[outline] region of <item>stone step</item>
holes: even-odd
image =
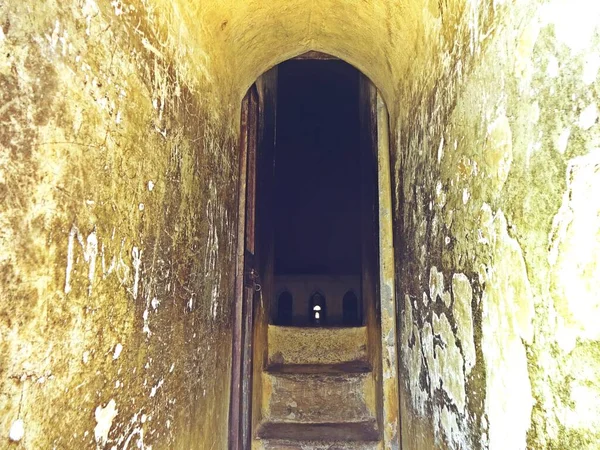
[[[381,442],[341,442],[306,441],[272,440],[263,440],[260,447],[260,450],[381,450],[382,447]]]
[[[295,441],[299,444],[305,441],[322,441],[327,440],[344,441],[345,443],[370,441],[374,443],[380,438],[375,420],[370,421],[338,423],[298,424],[300,423],[263,423],[259,428],[258,437],[262,439],[285,439],[289,441]],[[346,448],[344,447],[332,447],[335,448]]]
[[[351,372],[357,371],[362,372],[369,371],[370,367],[367,355],[367,327],[337,328],[303,327],[288,327],[269,325],[268,334],[268,361],[267,370],[285,372],[287,366],[293,366],[292,372],[301,373],[305,367],[304,373],[314,373],[319,370],[313,366],[321,366],[321,372],[326,371]]]
[[[356,373],[367,373],[371,372],[371,366],[365,361],[352,361],[350,362],[335,364],[296,364],[272,365],[267,368],[267,372],[275,374],[333,374]]]
[[[376,420],[376,407],[375,384],[371,373],[328,374],[297,374],[263,373],[263,387],[262,420],[258,430],[258,436],[263,438],[299,440],[331,440],[366,441],[377,440],[379,435]]]

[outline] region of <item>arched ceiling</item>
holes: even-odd
[[[271,67],[285,60],[310,50],[318,50],[338,57],[355,66],[371,79],[380,90],[389,105],[391,99],[395,99],[400,81],[435,70],[433,59],[450,39],[454,39],[458,22],[469,16],[473,17],[472,10],[479,7],[469,0],[355,0],[174,0],[177,13],[185,23],[186,33],[197,37],[202,54],[198,56],[213,82],[224,82],[227,77],[236,96],[241,97],[256,78]]]

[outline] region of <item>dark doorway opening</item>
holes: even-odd
[[[265,395],[271,392],[265,378],[288,370],[312,373],[323,365],[329,369],[340,362],[313,361],[306,339],[332,346],[325,352],[339,358],[335,343],[350,336],[357,349],[347,361],[360,355],[359,366],[383,380],[382,340],[395,332],[394,296],[385,297],[387,321],[382,320],[380,281],[386,284],[386,292],[393,293],[393,267],[389,265],[394,246],[385,238],[391,234],[390,194],[387,113],[376,89],[366,77],[350,66],[336,59],[314,60],[312,53],[303,59],[282,63],[259,77],[242,102],[240,175],[236,288],[230,416],[230,449],[237,450],[252,448],[251,439],[261,439],[269,418],[264,409]],[[382,383],[376,383],[377,421],[382,427],[384,412]],[[386,368],[396,367],[393,361],[386,361]],[[298,330],[298,326],[316,327],[310,330]],[[394,401],[393,387],[389,398]]]
[[[356,295],[353,291],[348,291],[343,298],[343,322],[345,326],[356,326],[360,325],[360,316],[358,299]]]
[[[276,324],[282,326],[287,326],[292,325],[293,319],[293,299],[292,294],[288,291],[284,291],[279,295],[278,300],[278,312]]]
[[[292,320],[294,325],[324,326],[345,326],[342,308],[343,294],[350,289],[360,292],[361,262],[361,164],[359,94],[360,73],[354,68],[341,60],[292,60],[283,63],[278,67],[277,138],[275,156],[273,212],[274,272],[276,279],[285,280],[282,287],[293,292],[296,304]],[[317,290],[325,293],[331,314],[316,320],[314,312],[309,306],[312,301],[311,293]],[[298,288],[298,283],[304,283],[304,289]],[[356,320],[352,326],[361,325]]]
[[[275,274],[360,274],[360,171],[358,71],[343,61],[292,61],[279,65],[277,141],[275,164],[274,232],[275,244]]]

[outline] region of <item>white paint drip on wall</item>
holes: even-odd
[[[474,366],[476,361],[476,354],[474,340],[472,306],[472,300],[473,298],[471,285],[467,276],[461,273],[453,274],[452,281],[452,288],[454,300],[452,312],[457,325],[457,336],[461,343],[465,365],[465,372],[468,376]]]
[[[584,85],[588,86],[595,82],[598,76],[598,72],[600,71],[600,53],[596,52],[588,53],[584,64],[584,68],[582,76],[582,80]]]
[[[211,199],[207,202],[206,213],[208,221],[209,232],[208,236],[205,263],[205,271],[207,279],[213,279],[213,286],[211,292],[211,302],[210,313],[213,320],[215,320],[217,316],[219,304],[219,289],[221,278],[221,272],[216,270],[217,266],[217,260],[219,253],[219,237],[217,225],[218,221],[218,216],[222,214],[224,210],[219,207],[216,213],[214,205],[219,203],[212,200],[217,198],[216,188],[211,180],[209,187]]]
[[[422,366],[422,345],[419,331],[413,319],[413,310],[409,296],[405,294],[404,303],[404,313],[403,326],[401,327],[402,347],[403,356],[402,361],[406,365],[409,375],[406,380],[410,394],[413,407],[416,413],[421,416],[426,415],[426,408],[428,397],[428,392],[422,390],[420,386],[419,377]],[[414,345],[410,344],[414,337]]]
[[[567,188],[564,193],[561,206],[554,218],[548,240],[549,244],[548,261],[552,269],[553,289],[552,293],[556,307],[560,315],[559,329],[556,335],[557,341],[564,350],[571,350],[577,337],[592,340],[600,340],[600,330],[597,324],[600,319],[600,301],[598,294],[600,287],[600,240],[597,233],[600,228],[600,149],[594,149],[585,155],[574,158],[569,161],[565,175]]]
[[[77,228],[74,224],[70,230],[68,238],[67,257],[67,262],[65,278],[65,285],[64,290],[65,294],[70,293],[72,289],[70,284],[71,280],[71,276],[73,267],[74,257],[74,248],[75,238],[80,235]]]
[[[427,363],[428,375],[430,382],[430,390],[422,394],[425,398],[432,399],[436,397],[436,392],[443,391],[460,413],[464,411],[466,399],[464,374],[462,370],[462,359],[449,323],[444,314],[440,316],[433,314],[433,326],[427,321],[423,326],[421,332],[421,340],[424,357]],[[441,446],[441,439],[444,435],[448,441],[465,440],[458,438],[459,425],[460,417],[454,412],[449,410],[443,405],[433,401],[432,407],[434,431],[437,444]],[[419,371],[409,375],[419,380],[420,376]],[[434,340],[434,335],[443,343],[439,346]],[[449,448],[468,448],[468,446],[459,446]]]
[[[144,310],[143,317],[143,323],[144,321],[143,328],[143,333],[145,333],[148,337],[152,334],[150,329],[149,326],[149,312],[147,308]]]
[[[444,288],[444,276],[442,272],[439,272],[435,266],[432,266],[430,270],[429,283],[429,291],[432,302],[436,302],[438,298],[443,298]]]
[[[86,243],[86,247],[84,251],[84,260],[89,264],[88,277],[89,282],[88,291],[88,295],[91,295],[95,272],[96,262],[97,257],[98,253],[98,240],[95,229],[87,238]]]
[[[137,299],[139,286],[141,262],[142,252],[141,250],[134,246],[132,250],[132,256],[133,260],[132,262],[134,270],[134,282],[132,291],[134,299]]]
[[[555,56],[551,55],[548,58],[548,62],[546,70],[546,73],[548,77],[553,79],[558,77],[560,73],[560,68],[558,60]]]
[[[480,276],[485,286],[481,302],[483,306],[482,319],[482,345],[486,374],[486,392],[485,409],[489,423],[489,450],[503,450],[508,448],[519,450],[526,448],[526,435],[531,423],[531,413],[534,401],[532,394],[525,343],[531,343],[533,338],[533,319],[534,315],[533,296],[529,282],[523,254],[518,242],[507,234],[507,220],[501,210],[493,214],[489,205],[484,204],[480,225],[491,245],[494,264],[480,269]]]
[[[16,419],[12,424],[9,431],[9,439],[14,442],[20,442],[24,436],[25,431],[24,427],[24,423],[22,419]]]
[[[432,382],[432,388],[436,388],[440,386],[460,412],[464,411],[466,405],[465,378],[463,370],[463,359],[458,347],[449,321],[446,315],[442,313],[438,316],[435,312],[433,318],[432,330],[434,334],[438,336],[443,343],[443,346],[435,346],[433,363],[429,367],[430,375]],[[431,394],[433,398],[434,393],[432,390]]]
[[[212,292],[212,316],[213,320],[215,320],[217,316],[218,302],[218,287],[216,283],[213,287]]]
[[[98,406],[95,411],[95,417],[97,424],[94,430],[95,439],[97,443],[102,446],[106,444],[108,440],[108,435],[114,419],[118,413],[115,400],[111,399],[105,407]]]
[[[114,360],[118,359],[121,354],[123,347],[121,343],[117,343],[114,350],[113,356],[113,360]]]
[[[91,21],[93,17],[97,16],[99,12],[99,8],[94,0],[86,0],[82,8],[82,14],[84,15],[86,22],[86,35],[89,36],[91,35]]]
[[[464,188],[463,191],[462,200],[464,205],[466,205],[470,197],[470,194],[467,188]]]
[[[135,427],[129,435],[125,441],[123,448],[123,450],[127,450],[131,441],[133,437],[137,435],[139,437],[136,443],[137,448],[142,450],[146,449],[151,450],[150,446],[146,447],[144,443],[144,433],[142,427]]]
[[[598,118],[598,110],[596,104],[592,103],[585,108],[581,113],[578,122],[579,127],[584,130],[590,129],[596,122]]]
[[[125,241],[124,237],[121,241],[121,245],[119,253],[119,257],[115,269],[121,285],[127,284],[129,280],[130,269],[123,259],[123,254],[125,246]]]
[[[65,274],[65,284],[64,291],[66,295],[72,291],[71,280],[75,258],[75,242],[77,241],[83,251],[83,259],[89,265],[88,270],[88,295],[91,295],[94,280],[97,256],[98,254],[98,242],[96,230],[93,230],[88,236],[84,244],[83,238],[77,226],[73,224],[69,233],[67,248],[67,262]]]
[[[454,335],[449,319],[444,313],[432,315],[432,323],[425,322],[420,331],[413,321],[413,312],[419,305],[412,305],[409,296],[405,295],[404,316],[404,325],[401,329],[403,358],[409,372],[408,383],[413,407],[416,413],[422,416],[428,415],[427,406],[439,390],[444,391],[445,395],[458,410],[458,415],[454,409],[433,402],[433,421],[435,429],[436,442],[440,442],[443,435],[452,448],[460,449],[469,448],[469,442],[463,415],[466,407],[466,376],[474,367],[476,360],[471,302],[473,297],[470,282],[464,274],[455,274],[452,278],[454,302],[449,291],[444,290],[444,276],[436,267],[431,267],[429,277],[429,287],[431,299],[427,299],[427,293],[423,293],[423,304],[442,300],[448,307],[452,306],[452,314],[457,324],[458,332]],[[426,367],[430,383],[430,390],[423,390],[420,383],[423,367]],[[427,364],[423,366],[422,361],[423,356]],[[460,342],[459,348],[457,337]]]
[[[558,41],[569,47],[571,51],[577,53],[583,51],[591,46],[593,42],[593,37],[598,23],[600,23],[600,2],[592,0],[555,0],[544,4],[541,10],[541,22],[543,26],[554,25],[554,32]]]
[[[162,386],[164,383],[164,379],[161,379],[156,385],[152,387],[150,395],[150,398],[156,397],[155,396],[157,392]]]
[[[557,151],[561,154],[564,154],[566,151],[571,132],[571,128],[565,128],[561,133],[558,138],[556,143],[556,147]]]

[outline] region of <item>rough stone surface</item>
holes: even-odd
[[[270,325],[268,332],[269,368],[287,365],[301,366],[308,365],[351,366],[353,364],[357,367],[368,367],[367,348],[367,327],[337,328],[283,327]]]
[[[372,374],[318,374],[312,375],[300,374],[263,374],[263,383],[265,391],[270,395],[263,402],[263,422],[288,423],[341,423],[351,423],[375,420],[375,388]]]
[[[514,449],[594,449],[600,440],[600,350],[598,330],[599,204],[600,3],[584,0],[388,1],[349,3],[343,0],[198,1],[188,0],[5,0],[0,6],[0,417],[0,446],[9,445],[12,424],[22,424],[22,448],[94,448],[99,447],[226,448],[236,214],[237,144],[240,99],[259,75],[279,62],[309,50],[325,51],[348,61],[369,76],[381,92],[390,112],[398,314],[403,448],[504,449],[507,429]]]
[[[232,257],[236,183],[235,134],[226,102],[206,102],[206,83],[194,42],[190,40],[174,5],[168,2],[52,1],[4,1],[0,6],[0,363],[0,447],[7,447],[11,425],[18,417],[24,425],[21,448],[226,448],[230,358],[226,358],[231,340]]]
[[[600,27],[600,7],[583,1],[551,1],[478,2],[475,14],[461,17],[465,40],[458,40],[430,64],[434,75],[425,89],[406,82],[403,105],[410,98],[409,113],[399,112],[395,166],[398,174],[396,198],[397,241],[405,244],[397,249],[403,329],[399,337],[404,413],[403,442],[411,448],[500,448],[530,449],[595,448],[600,438],[598,331],[598,310],[599,224],[598,191],[600,184],[598,110]],[[439,383],[439,368],[455,359],[448,354],[454,344],[459,347],[465,370],[453,370],[451,383]],[[459,384],[466,394],[465,411],[455,408]],[[444,300],[444,280],[452,280],[450,303]],[[449,396],[443,386],[453,386]]]

